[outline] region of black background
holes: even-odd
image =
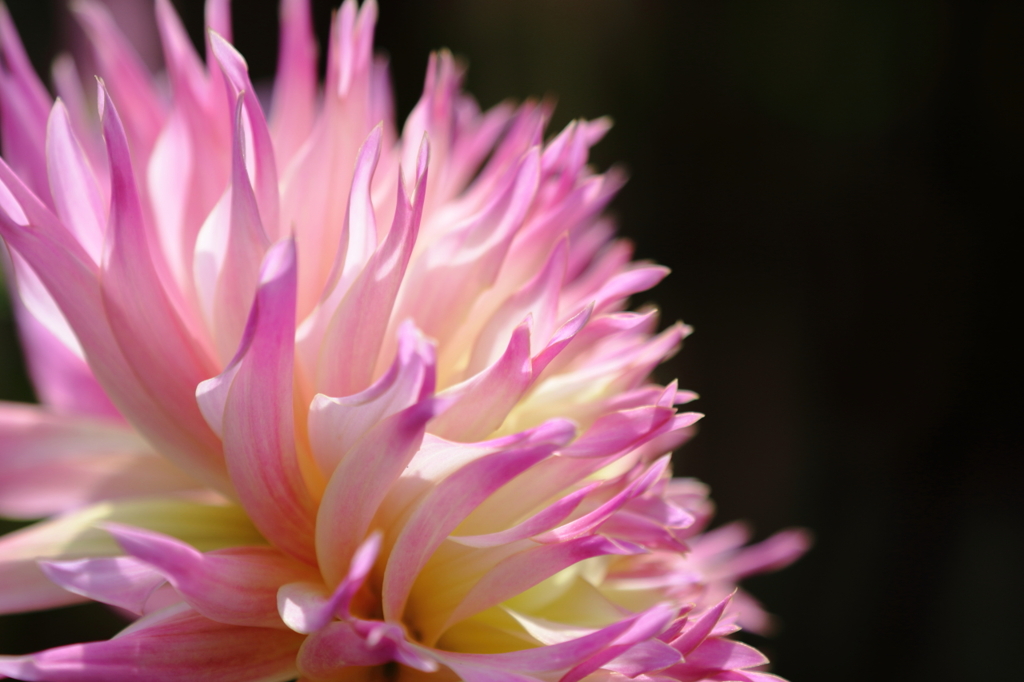
[[[1017,324],[1021,250],[1011,245],[1022,221],[1020,160],[1024,145],[1024,10],[1017,2],[892,0],[723,0],[715,2],[623,0],[382,1],[377,45],[390,56],[401,117],[416,103],[429,49],[447,46],[469,62],[468,87],[486,107],[506,97],[558,96],[552,134],[572,118],[611,114],[617,125],[592,155],[598,168],[621,162],[632,178],[612,207],[638,256],[668,264],[674,275],[638,301],[658,301],[667,323],[681,318],[697,328],[681,353],[658,371],[701,393],[701,434],[679,453],[676,471],[711,483],[722,521],[747,518],[762,537],[784,526],[812,528],[818,541],[806,559],[782,573],[749,580],[749,586],[783,622],[777,637],[751,640],[773,657],[776,672],[795,681],[1017,679],[1024,592],[1021,353]],[[0,652],[13,654],[68,641],[106,637],[120,625],[96,606],[0,619]],[[37,67],[46,68],[58,48],[79,41],[61,1],[17,0],[8,3]],[[235,0],[236,42],[257,78],[271,78],[277,54],[275,1]],[[0,398],[30,400],[7,308],[0,309]],[[201,34],[201,1],[175,1],[196,40]],[[323,45],[332,3],[315,0],[316,23]],[[147,1],[121,0],[124,21]]]

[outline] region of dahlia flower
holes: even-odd
[[[459,89],[463,69],[446,51],[431,56],[422,98],[397,132],[385,64],[372,50],[377,5],[346,0],[332,21],[324,85],[319,84],[308,0],[283,0],[279,74],[268,111],[256,95],[243,58],[231,45],[228,0],[208,0],[205,61],[195,51],[169,1],[155,1],[167,80],[152,78],[102,5],[84,0],[74,7],[94,47],[99,76],[95,107],[70,59],[54,64],[55,101],[32,70],[5,8],[0,5],[0,231],[29,369],[43,405],[0,405],[0,514],[41,521],[0,539],[0,613],[98,600],[138,618],[114,639],[0,658],[0,674],[28,681],[461,679],[472,682],[659,680],[769,681],[760,652],[727,637],[742,626],[765,630],[766,613],[734,585],[743,576],[788,564],[807,546],[803,533],[789,530],[751,548],[738,525],[703,533],[712,509],[700,482],[670,478],[668,453],[686,439],[699,414],[676,411],[693,393],[647,382],[651,369],[675,350],[689,330],[679,323],[657,334],[655,310],[627,311],[627,298],[658,283],[666,269],[636,261],[602,213],[623,179],[588,167],[587,152],[609,128],[606,120],[577,121],[545,142],[546,105],[530,102],[483,111]]]

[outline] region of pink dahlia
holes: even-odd
[[[743,625],[764,629],[766,614],[734,584],[749,573],[782,566],[804,551],[805,537],[791,530],[750,549],[737,527],[701,534],[711,508],[700,483],[670,478],[668,453],[685,440],[699,415],[675,409],[694,394],[648,383],[649,371],[677,348],[689,329],[679,324],[655,334],[655,311],[626,312],[626,299],[662,279],[665,268],[634,261],[601,212],[622,182],[617,173],[595,173],[585,162],[608,122],[579,120],[545,143],[546,108],[534,102],[484,111],[460,91],[461,67],[444,51],[431,57],[422,98],[399,132],[394,124],[386,64],[371,51],[377,5],[346,0],[332,23],[326,82],[319,87],[308,0],[282,2],[282,51],[268,116],[230,39],[227,0],[209,0],[205,62],[196,54],[168,0],[156,0],[168,87],[154,81],[101,5],[83,0],[75,8],[95,48],[100,77],[95,108],[69,59],[54,65],[55,101],[32,71],[6,11],[0,5],[0,224],[29,366],[43,404],[0,406],[0,514],[43,521],[0,539],[0,610],[11,613],[97,599],[139,617],[114,639],[0,658],[0,674],[27,680],[305,680],[436,679],[481,682],[608,680],[769,680],[763,655],[727,637]]]

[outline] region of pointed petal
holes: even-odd
[[[26,182],[35,194],[49,205],[50,195],[47,179],[44,148],[45,142],[45,121],[52,102],[48,92],[36,74],[28,58],[6,6],[0,5],[0,138],[2,138],[4,158]]]
[[[123,421],[83,357],[84,351],[67,319],[41,279],[18,251],[9,250],[10,261],[4,268],[12,298],[26,362],[37,396],[43,404],[67,414],[90,415],[114,421]]]
[[[465,680],[472,682],[507,679],[522,679],[513,677],[505,678],[498,676],[503,673],[542,673],[566,670],[612,646],[623,644],[629,646],[649,638],[658,632],[675,614],[675,610],[660,604],[645,612],[631,616],[585,636],[557,644],[507,653],[489,654],[466,654],[451,652],[437,652],[439,660],[453,669]]]
[[[215,33],[210,36],[212,50],[231,87],[235,99],[242,98],[251,136],[252,159],[248,162],[254,166],[253,188],[259,215],[270,239],[281,238],[279,182],[278,174],[270,132],[261,106],[250,81],[246,62],[233,46],[222,37]],[[236,172],[234,181],[237,185],[239,179]]]
[[[223,410],[224,450],[227,465],[241,501],[255,524],[273,544],[289,554],[309,563],[313,562],[314,503],[303,477],[295,442],[294,413],[292,404],[296,277],[295,245],[291,239],[275,244],[268,252],[261,269],[259,286],[242,346],[227,371],[235,371]]]
[[[213,334],[220,358],[225,362],[229,361],[237,348],[246,324],[247,312],[251,307],[258,281],[260,265],[269,245],[246,169],[244,154],[243,102],[240,96],[237,101],[232,150],[232,176],[229,191],[230,213],[215,210],[201,230],[197,243],[197,264],[203,255],[216,261],[212,292],[200,290],[200,295],[207,294],[210,318],[207,322]],[[227,224],[216,218],[227,217]],[[215,246],[208,246],[211,241],[220,242]]]
[[[731,600],[731,594],[686,627],[681,635],[671,642],[672,646],[677,649],[686,657],[709,637],[723,615]]]
[[[165,577],[150,565],[132,557],[95,558],[64,561],[40,561],[39,566],[46,577],[67,591],[89,599],[118,607],[140,615],[144,612],[146,603],[156,590],[167,581]]]
[[[110,326],[99,284],[99,274],[88,255],[52,214],[31,193],[0,158],[0,231],[5,239],[32,267],[63,313],[83,348],[90,365],[104,389],[118,408],[146,437],[157,449],[191,475],[222,491],[232,489],[211,432],[205,442],[196,433],[185,428],[189,421],[168,410],[164,400],[158,400],[142,385],[142,378],[133,371]],[[177,359],[182,349],[176,346],[168,358]],[[167,365],[161,357],[157,364]],[[137,346],[137,338],[130,342]]]
[[[560,682],[577,682],[598,669],[626,654],[638,644],[645,643],[665,630],[675,619],[678,613],[678,609],[666,604],[659,604],[640,615],[631,625],[628,631],[616,639],[612,645],[574,667],[561,678]],[[643,660],[639,658],[632,663],[639,663]],[[659,651],[660,656],[665,654]],[[626,661],[626,666],[631,662]]]
[[[467,371],[474,373],[493,362],[511,334],[514,327],[529,315],[535,322],[531,341],[533,354],[539,353],[549,342],[557,324],[558,298],[565,274],[568,249],[568,241],[562,238],[552,252],[543,269],[530,281],[505,301],[481,331],[476,341]]]
[[[656,639],[652,639],[635,645],[609,662],[602,664],[602,669],[614,671],[632,679],[641,674],[664,669],[680,661],[681,657],[679,652],[666,644]]]
[[[526,155],[518,167],[508,174],[504,185],[489,204],[462,226],[447,233],[415,260],[405,281],[399,303],[397,319],[413,318],[425,333],[437,339],[442,346],[464,320],[480,293],[494,283],[512,240],[522,225],[536,193],[539,180],[539,161],[536,152]]]
[[[301,671],[313,679],[324,680],[349,679],[341,676],[348,667],[376,666],[393,661],[414,669],[429,673],[437,671],[439,666],[425,648],[408,642],[401,627],[394,624],[377,621],[354,620],[335,622],[307,637],[299,653],[298,664]]]
[[[339,584],[332,594],[327,595],[322,585],[309,582],[298,582],[285,585],[280,588],[277,597],[281,620],[291,629],[302,634],[308,634],[321,629],[336,617],[349,618],[349,607],[352,599],[362,586],[367,576],[372,568],[380,550],[382,536],[380,532],[375,532],[361,544],[354,554],[347,576]]]
[[[48,175],[57,214],[90,256],[95,264],[100,262],[106,223],[106,217],[98,183],[88,163],[84,152],[72,128],[69,114],[63,103],[58,100],[51,110],[47,127],[47,142],[46,146]]]
[[[488,534],[469,536],[449,536],[450,540],[464,546],[482,548],[493,547],[533,537],[551,529],[571,514],[584,498],[600,486],[601,482],[595,482],[571,493],[519,524],[506,530]]]
[[[669,464],[669,457],[665,456],[653,463],[643,475],[638,477],[616,495],[595,509],[565,525],[534,538],[536,541],[546,543],[563,541],[589,534],[595,528],[604,523],[630,501],[636,497],[645,493],[663,476]]]
[[[536,546],[517,553],[506,559],[485,574],[470,590],[448,617],[445,626],[456,623],[519,594],[564,569],[591,557],[610,555],[631,555],[643,552],[642,548],[592,535],[557,544]]]
[[[426,177],[422,175],[416,188],[415,203],[409,206],[400,182],[394,220],[384,242],[365,263],[335,311],[323,336],[317,372],[318,390],[331,395],[349,395],[369,385],[380,352],[400,286],[415,245],[422,214]],[[369,199],[369,177],[364,188],[359,182],[361,176],[358,167],[350,201],[348,225],[349,235],[348,255],[375,243],[373,207]],[[365,231],[361,246],[355,235],[357,230]],[[342,279],[348,277],[348,256]],[[361,264],[357,258],[352,267],[358,268]],[[381,138],[377,135],[378,152]]]

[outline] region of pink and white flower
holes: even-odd
[[[283,0],[279,71],[269,114],[255,95],[243,57],[231,46],[228,0],[207,0],[206,63],[196,54],[168,0],[155,2],[167,69],[167,91],[157,86],[101,4],[84,0],[75,5],[102,71],[94,109],[71,60],[54,64],[55,101],[32,71],[7,12],[0,5],[0,222],[29,368],[44,405],[0,405],[0,514],[45,520],[0,539],[0,612],[16,612],[98,599],[140,617],[116,638],[0,659],[0,674],[24,680],[266,680],[459,679],[475,682],[546,680],[770,680],[759,652],[726,637],[741,625],[763,629],[767,618],[752,599],[734,591],[736,579],[790,562],[806,549],[807,537],[793,530],[744,551],[733,529],[700,534],[711,512],[703,485],[670,477],[668,453],[686,439],[700,414],[676,411],[693,393],[647,383],[652,368],[677,349],[689,330],[679,323],[657,334],[655,310],[626,311],[627,298],[658,283],[666,269],[636,261],[602,213],[623,179],[588,167],[587,152],[607,131],[607,121],[577,121],[545,143],[547,109],[538,103],[482,111],[459,89],[463,70],[447,52],[431,56],[423,96],[398,134],[385,63],[371,51],[377,5],[346,0],[332,23],[326,82],[319,87],[308,0]]]

